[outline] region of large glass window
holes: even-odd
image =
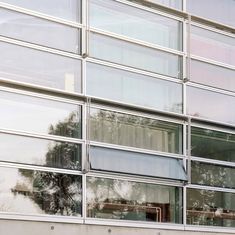
[[[26,215],[29,214],[34,214],[66,216],[76,216],[81,217],[82,188],[81,184],[82,184],[81,176],[72,175],[57,173],[11,168],[5,168],[1,167],[0,182],[0,212],[14,213]]]
[[[90,33],[89,39],[90,39],[90,56],[100,59],[141,69],[165,75],[177,78],[181,78],[181,62],[182,58],[180,56],[166,52],[161,51],[151,48],[135,44],[95,33]]]
[[[2,0],[2,3],[3,2],[14,5],[43,13],[57,17],[63,18],[68,20],[81,22],[81,0],[59,0],[61,1],[55,0],[42,0],[38,1],[26,0]]]
[[[228,161],[235,162],[235,135],[228,133],[221,132],[202,128],[192,127],[191,130],[191,147],[192,145],[191,154],[194,156],[199,157],[219,160],[224,161]]]
[[[34,97],[22,95],[1,91],[0,94],[0,108],[1,112],[0,119],[0,128],[4,128],[13,129],[31,132],[31,131],[40,133],[72,137],[77,138],[81,138],[81,113],[80,108],[78,105],[61,102]]]
[[[113,219],[128,220],[136,220],[158,222],[182,223],[182,189],[175,187],[157,185],[110,179],[97,178],[93,177],[87,177],[87,216],[89,217]]]
[[[4,78],[37,85],[64,90],[71,92],[77,92],[81,93],[81,61],[74,59],[41,51],[40,51],[11,44],[0,42],[0,49],[1,53],[0,60],[0,76]]]
[[[12,162],[29,164],[60,168],[74,169],[79,170],[81,167],[81,145],[71,143],[67,142],[55,141],[30,137],[14,135],[0,133],[0,161]]]
[[[182,93],[182,84],[172,82],[138,74],[122,70],[100,65],[91,63],[87,63],[87,94],[94,96],[103,98],[142,106],[171,112],[182,113],[183,100]],[[148,91],[143,93],[143,88]]]
[[[64,25],[23,14],[11,11],[5,9],[1,9],[0,12],[1,23],[0,24],[0,31],[2,36],[13,38],[33,43],[63,50],[80,54],[80,30],[75,28],[69,27]]]
[[[211,31],[204,29],[199,27],[193,26],[191,30],[191,53],[195,55],[196,55],[210,59],[228,64],[235,65],[235,41],[233,37],[231,37]]]
[[[96,141],[141,148],[154,150],[173,153],[182,153],[182,125],[180,124],[171,123],[157,120],[143,117],[126,114],[98,109],[92,108],[90,111],[90,139]]]
[[[232,193],[220,192],[205,190],[187,189],[187,223],[194,225],[204,225],[208,226],[209,225],[229,227],[235,227],[235,194]]]
[[[190,80],[194,82],[199,83],[206,85],[215,87],[232,91],[235,91],[235,81],[234,76],[235,78],[235,70],[230,69],[199,61],[195,60],[191,60]]]
[[[133,152],[113,149],[94,146],[91,146],[90,153],[89,155],[90,159],[91,169],[125,173],[132,174],[149,176],[179,180],[186,181],[186,175],[181,160],[172,158],[155,155]]]
[[[235,107],[235,96],[232,96],[218,93],[203,89],[188,86],[187,89],[187,113],[192,116],[204,118],[227,123],[235,124],[235,110],[232,108]]]
[[[178,21],[146,11],[110,0],[90,0],[90,24],[91,26],[126,36],[167,47],[178,50],[182,50],[182,23]]]
[[[235,13],[235,7],[234,0],[227,0],[223,1],[219,0],[188,0],[186,1],[187,11],[193,14],[201,17],[210,19],[217,22],[232,26],[235,26],[235,16],[234,11]],[[209,10],[207,9],[211,9],[212,5],[213,6],[213,10]]]
[[[160,4],[164,5],[168,7],[174,8],[178,10],[182,10],[183,8],[183,4],[182,0],[148,0],[145,2],[148,2]]]

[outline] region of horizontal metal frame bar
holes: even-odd
[[[183,187],[185,184],[179,180],[166,179],[153,177],[140,176],[136,175],[130,175],[117,173],[103,172],[91,172],[91,171],[86,174],[86,177],[105,178],[105,179],[118,180],[134,182],[138,183],[142,183],[158,185],[163,186],[169,186],[183,188]]]
[[[110,37],[119,40],[134,44],[145,47],[154,49],[160,51],[166,52],[167,53],[176,55],[181,56],[185,55],[184,54],[184,52],[182,52],[168,48],[164,47],[154,44],[139,40],[135,39],[125,36],[124,36],[114,33],[107,31],[102,30],[97,28],[90,27],[89,32],[89,33],[93,33],[108,37]]]
[[[57,17],[46,14],[31,10],[24,8],[9,4],[1,2],[0,1],[0,6],[1,8],[13,11],[24,14],[31,16],[32,16],[43,19],[57,23],[61,24],[75,28],[82,28],[82,24],[80,23],[71,21]]]
[[[234,234],[234,230],[233,226],[232,228],[227,227],[211,226],[195,225],[186,225],[185,227],[185,231],[192,231],[196,232],[196,231],[212,233],[216,233],[216,235],[229,234]]]
[[[138,69],[138,68],[129,67],[124,65],[118,64],[116,64],[112,62],[105,61],[98,59],[90,57],[88,57],[84,60],[89,63],[94,63],[100,65],[101,65],[112,68],[122,70],[127,72],[134,73],[145,76],[152,77],[157,79],[164,80],[176,83],[180,83],[181,84],[183,83],[182,79],[170,77],[168,77],[164,75],[159,74],[147,71]]]
[[[82,144],[86,141],[78,138],[74,138],[63,136],[53,135],[38,133],[33,132],[29,132],[17,130],[10,129],[0,128],[0,134],[4,134],[15,135],[25,137],[30,137],[40,139],[56,141],[61,142],[65,142],[77,144],[81,145]]]
[[[0,37],[0,42],[3,42],[11,44],[28,48],[33,49],[40,51],[46,52],[57,55],[68,57],[74,59],[82,59],[82,56],[74,53],[71,53],[63,51],[57,49],[53,49],[48,47],[38,45],[26,42],[1,36]]]
[[[155,150],[145,149],[134,147],[122,145],[118,145],[106,143],[104,142],[90,141],[91,148],[92,146],[105,148],[109,149],[126,151],[131,152],[137,153],[144,154],[152,155],[158,157],[163,157],[176,159],[183,160],[184,156],[182,154],[178,154],[158,151]]]
[[[206,57],[201,57],[196,55],[192,55],[191,53],[191,59],[196,60],[198,61],[207,63],[213,65],[220,67],[226,68],[228,69],[235,70],[235,66],[228,64],[227,64],[213,60],[205,58]]]
[[[20,163],[16,163],[6,162],[0,161],[0,167],[8,168],[23,169],[36,171],[47,172],[51,172],[55,173],[64,174],[73,175],[82,176],[82,171],[80,170],[67,169],[61,168],[56,168],[44,166],[32,165]]]
[[[191,185],[186,185],[186,188],[189,189],[196,189],[201,190],[214,191],[218,192],[231,193],[235,193],[235,189],[223,188],[218,187],[206,186],[202,185],[190,184]]]

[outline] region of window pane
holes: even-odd
[[[235,227],[235,194],[231,193],[220,192],[204,190],[188,189],[187,192],[187,203],[188,201],[187,210],[187,223],[195,225],[204,225],[208,226],[209,225],[218,226],[231,227]]]
[[[2,2],[8,3],[14,5],[43,13],[54,16],[62,18],[69,20],[81,22],[81,0],[59,0],[61,1],[55,0],[42,0],[38,1],[26,0],[2,0]]]
[[[134,44],[120,40],[105,36],[94,33],[90,33],[90,55],[93,57],[104,60],[137,68],[169,76],[179,78],[181,77],[181,57],[170,53],[159,51],[158,50]]]
[[[190,77],[191,75],[190,80],[199,83],[206,85],[215,87],[232,91],[235,91],[235,78],[234,80],[235,74],[235,70],[230,69],[218,66],[211,64],[198,61],[194,60],[191,60],[191,68],[190,73],[191,71]]]
[[[234,149],[235,141],[235,135],[233,135],[229,133],[220,132],[207,129],[198,128],[196,127],[192,127],[191,130],[192,135],[191,138],[192,143],[191,144],[192,148],[191,153],[194,156],[213,159],[225,161],[235,162],[235,147]]]
[[[113,32],[119,34],[137,39],[167,47],[178,50],[182,50],[182,23],[176,20],[175,20],[133,7],[113,1],[107,0],[90,0],[90,26]]]
[[[178,124],[165,122],[153,119],[146,118],[138,116],[131,115],[98,109],[91,109],[90,114],[90,139],[96,141],[141,148],[154,150],[173,153],[182,153],[182,125]]]
[[[100,170],[125,173],[132,174],[150,176],[164,178],[168,178],[178,180],[183,180],[183,181],[187,180],[185,172],[182,163],[182,161],[177,159],[155,155],[146,154],[134,152],[118,150],[93,146],[92,146],[90,150],[90,155],[91,168],[95,170]]]
[[[132,220],[160,222],[182,223],[182,192],[181,188],[133,182],[126,181],[89,177],[87,179],[87,216],[90,217],[111,219]]]
[[[34,132],[64,136],[72,137],[77,138],[81,138],[81,118],[80,107],[77,105],[50,100],[33,97],[6,92],[0,91],[0,110],[2,111],[2,115],[0,115],[0,127],[25,131]]]
[[[187,89],[187,105],[188,103],[187,109],[187,113],[190,115],[194,116],[223,122],[233,124],[235,124],[235,110],[232,108],[235,107],[235,97],[206,90],[188,86]]]
[[[183,100],[182,95],[182,84],[172,82],[138,74],[117,69],[96,64],[91,63],[87,63],[87,93],[90,95],[107,99],[148,107],[171,112],[182,113]],[[143,86],[148,92],[143,93]]]
[[[46,215],[44,214],[63,216],[81,216],[82,186],[82,180],[80,176],[39,171],[35,171],[22,169],[8,168],[0,167],[1,172],[0,177],[0,186],[1,190],[0,199],[0,211],[3,212],[19,213],[24,215],[31,214],[39,214]]]
[[[63,50],[80,54],[80,30],[60,24],[27,15],[4,9],[0,9],[0,16],[1,20],[0,27],[1,35],[4,36],[17,39],[42,45]]]
[[[235,41],[233,37],[231,37],[210,31],[208,30],[193,26],[191,30],[191,53],[195,55],[201,56],[206,58],[221,62],[228,64],[235,65]]]
[[[37,85],[64,90],[72,92],[81,92],[81,61],[45,52],[19,46],[6,43],[0,43],[0,49],[1,53],[0,60],[0,76],[4,78]]]
[[[235,188],[235,184],[234,180],[235,176],[235,168],[218,165],[210,164],[199,162],[192,162],[192,182],[196,184],[213,186],[225,188]]]
[[[0,134],[0,161],[4,161],[11,162],[31,164],[51,167],[73,169],[80,169],[81,165],[81,145],[65,142],[55,141],[22,136],[13,135],[7,134]]]
[[[201,16],[201,17],[210,19],[227,25],[234,26],[235,26],[235,16],[234,11],[235,13],[235,7],[234,0],[228,0],[224,1],[218,0],[187,0],[186,4],[187,8],[187,11],[195,15]],[[213,10],[209,10],[207,9],[211,9],[212,5],[213,6]]]
[[[145,2],[150,2],[164,5],[168,7],[175,8],[178,10],[182,10],[183,9],[183,5],[182,0],[148,0]]]

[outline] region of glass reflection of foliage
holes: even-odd
[[[180,198],[180,193],[178,188],[165,186],[147,184],[128,181],[107,179],[91,177],[87,177],[87,216],[89,217],[113,219],[130,220],[135,220],[159,222],[166,222],[181,223],[182,219],[181,215],[182,206]]]
[[[76,112],[72,112],[69,116],[69,117],[62,121],[60,121],[55,125],[50,125],[48,132],[49,134],[56,135],[71,137],[76,138],[81,138],[81,126],[79,114]]]
[[[98,109],[91,109],[90,119],[91,125],[90,132],[90,136],[92,140],[127,146],[156,150],[165,152],[178,153],[182,153],[182,125],[173,123],[175,124],[154,119],[127,114],[104,110]]]
[[[55,215],[74,216],[81,216],[81,201],[82,195],[81,177],[74,175],[62,174],[50,172],[36,171],[20,169],[19,171],[27,180],[32,186],[32,190],[28,190],[21,191],[17,190],[17,184],[15,187],[15,191],[29,197],[47,214]]]

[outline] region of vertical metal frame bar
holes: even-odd
[[[188,140],[187,147],[187,152],[188,162],[187,166],[188,172],[187,170],[188,174],[188,183],[191,184],[191,119],[189,116],[188,121],[188,125],[187,140]]]
[[[191,69],[191,15],[188,15],[187,34],[186,32],[187,36],[187,61],[186,66],[187,64],[187,81],[190,81]]]
[[[82,213],[83,223],[85,223],[85,220],[87,215],[86,211],[87,213],[86,208],[86,174],[83,174],[82,177],[82,193],[83,191],[82,198]]]
[[[186,1],[188,0],[182,0],[183,2],[183,11],[186,12],[187,10],[187,5],[186,7],[187,2]]]
[[[183,225],[186,226],[187,224],[187,188],[185,185],[183,188]]]

